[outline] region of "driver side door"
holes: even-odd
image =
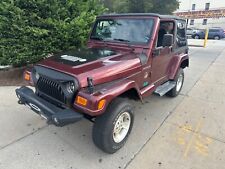
[[[151,80],[153,84],[157,85],[162,83],[168,80],[168,66],[170,62],[172,55],[172,46],[168,47],[168,46],[163,47],[162,43],[163,39],[163,36],[166,34],[173,34],[174,36],[175,28],[175,22],[171,21],[161,21],[160,23],[160,27],[158,33],[157,40],[155,43],[155,49],[153,49],[152,58],[152,63]]]

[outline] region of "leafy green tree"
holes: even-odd
[[[102,0],[102,1],[104,4],[109,10],[109,12],[124,13],[148,13],[148,12],[164,14],[170,14],[174,11],[179,7],[179,3],[178,0]]]
[[[104,6],[97,0],[45,0],[1,0],[0,3],[0,65],[11,64],[17,66],[33,63],[43,58],[50,53],[79,47],[85,44],[91,25],[95,19],[96,16],[104,12],[105,10]]]
[[[151,11],[156,13],[165,14],[172,14],[172,12],[173,12],[177,9],[179,8],[179,1],[177,0],[151,0],[152,2],[152,7]]]
[[[140,13],[144,13],[151,12],[152,8],[153,8],[153,4],[151,0],[128,0],[127,2],[128,8],[128,12]]]

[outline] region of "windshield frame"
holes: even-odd
[[[147,46],[150,44],[153,39],[154,33],[156,22],[157,17],[147,16],[137,16],[139,17],[131,16],[133,17],[127,16],[114,16],[110,17],[106,16],[108,17],[97,17],[95,22],[92,27],[92,29],[89,36],[89,40],[93,41],[97,41],[105,43],[109,43],[124,44],[134,45]],[[135,20],[147,19],[152,20],[152,27],[150,31],[150,36],[148,42],[132,42],[121,41],[109,39],[105,39],[101,40],[102,39],[97,39],[91,38],[93,35],[93,33],[96,29],[98,22],[102,20],[110,20],[113,19],[128,19]]]

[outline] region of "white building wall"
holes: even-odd
[[[196,4],[196,10],[203,10],[205,9],[205,5],[206,3],[210,3],[210,9],[219,8],[225,8],[225,0],[180,0],[180,6],[178,10],[176,11],[184,11],[191,10],[192,6],[192,4]]]
[[[202,29],[213,27],[220,27],[224,29],[225,29],[225,18],[212,18],[214,19],[208,18],[207,21],[207,25],[202,25],[203,21],[203,19],[196,19],[195,18],[194,25],[190,25],[190,21],[189,23],[189,27],[194,27]]]
[[[180,0],[180,6],[178,10],[175,12],[183,12],[192,11],[192,4],[196,4],[195,7],[195,9],[196,11],[201,10],[205,10],[205,5],[206,3],[210,3],[210,5],[209,9],[221,9],[221,8],[225,9],[225,0]],[[189,22],[189,27],[204,28],[217,27],[221,27],[225,29],[225,17],[223,18],[206,18],[207,20],[207,25],[203,25],[203,18],[201,19],[194,19],[194,25],[190,25],[190,19]]]

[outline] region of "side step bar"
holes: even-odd
[[[169,81],[157,87],[155,91],[153,92],[156,94],[160,96],[163,96],[164,95],[176,86],[176,82],[174,81]]]

